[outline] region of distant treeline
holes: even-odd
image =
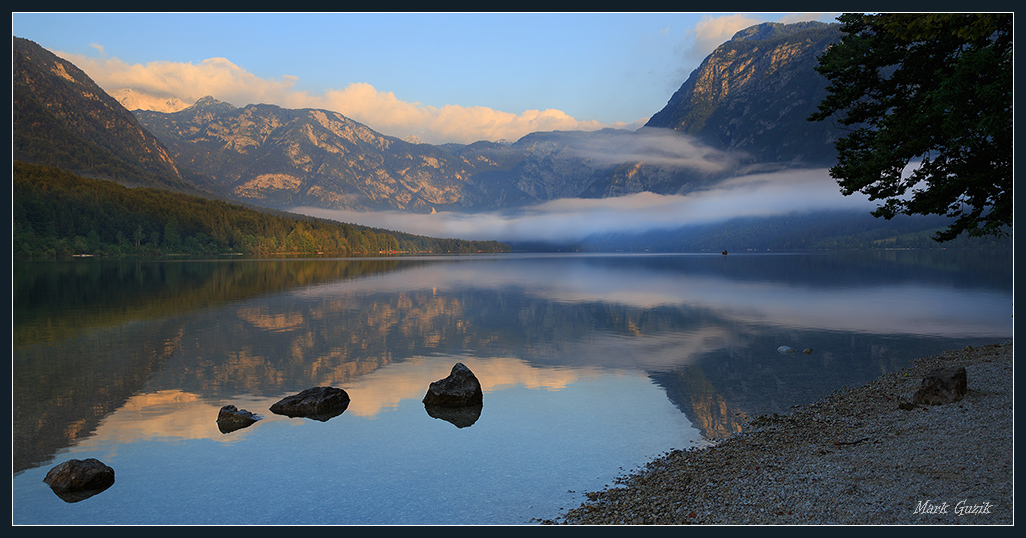
[[[510,247],[500,242],[432,238],[295,215],[260,211],[216,200],[148,188],[128,188],[112,181],[89,179],[55,168],[14,161],[13,166],[13,258],[54,258],[77,255],[112,256],[209,255],[237,253],[247,255],[287,254],[340,256],[403,253],[447,253],[506,252]]]

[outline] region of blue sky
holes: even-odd
[[[413,136],[434,143],[518,138],[531,131],[637,127],[664,105],[708,53],[738,30],[760,22],[810,20],[834,21],[836,14],[758,13],[12,13],[13,36],[26,38],[74,62],[107,91],[123,87],[192,101],[207,94],[239,106],[260,102],[291,108],[313,107],[334,110],[389,136]]]

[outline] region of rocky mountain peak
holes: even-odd
[[[696,136],[717,149],[747,153],[754,161],[817,165],[833,162],[835,153],[833,142],[841,135],[827,122],[810,125],[807,118],[826,94],[827,80],[815,71],[819,55],[841,38],[840,25],[816,22],[790,24],[764,23],[742,30],[708,56],[671,98],[664,108],[652,116],[646,126],[668,128]]]
[[[225,102],[218,100],[212,96],[208,95],[199,99],[195,102],[193,106],[201,107],[210,106],[216,106],[227,105],[233,108],[235,107]]]
[[[795,23],[782,23],[770,22],[758,24],[741,30],[737,32],[732,36],[731,41],[758,41],[784,37],[811,29],[822,29],[830,26],[830,23],[825,23],[817,21],[807,21]]]

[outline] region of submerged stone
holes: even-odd
[[[81,501],[105,490],[115,483],[115,474],[113,469],[95,458],[89,458],[84,460],[71,459],[51,468],[43,480],[62,499],[69,503]]]
[[[343,413],[349,405],[350,398],[345,390],[332,387],[315,387],[303,391],[297,394],[286,397],[269,407],[273,413],[292,417],[303,417],[321,421],[326,421]]]
[[[426,395],[422,401],[426,406],[457,407],[481,405],[483,400],[483,391],[478,380],[468,367],[461,363],[455,363],[448,377],[431,383]]]
[[[225,405],[220,410],[216,421],[219,429],[223,433],[229,433],[249,426],[259,420],[258,416],[246,410],[239,410],[235,405]]]

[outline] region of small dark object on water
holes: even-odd
[[[332,387],[315,387],[303,391],[297,394],[285,397],[270,407],[270,412],[291,417],[305,417],[324,422],[343,413],[347,408],[351,399],[345,390]]]
[[[728,251],[727,250],[723,250],[722,253],[722,255],[726,256],[728,253]]]
[[[63,500],[69,503],[78,502],[104,491],[114,484],[115,480],[114,470],[102,462],[94,458],[89,458],[84,460],[71,459],[50,469],[43,481]]]
[[[237,409],[235,405],[225,405],[220,410],[216,421],[219,429],[224,434],[250,426],[260,418],[251,412],[244,410]]]
[[[431,383],[422,403],[426,405],[448,407],[477,406],[482,404],[483,392],[478,380],[468,367],[461,363],[455,363],[448,377]]]

